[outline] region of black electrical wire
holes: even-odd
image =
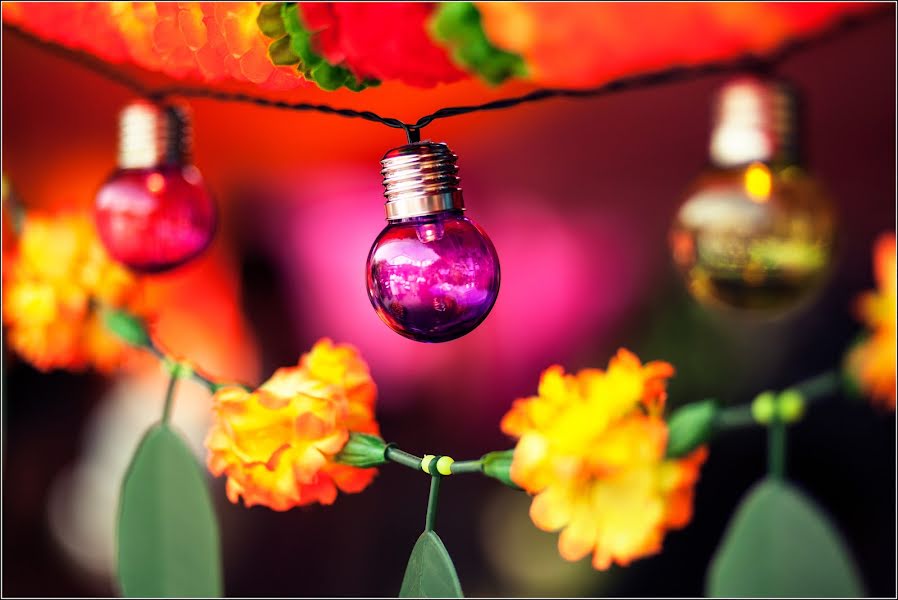
[[[371,111],[362,111],[321,104],[275,100],[243,93],[219,91],[203,87],[183,86],[166,86],[155,89],[144,84],[137,78],[88,53],[68,48],[58,43],[42,39],[18,26],[3,23],[4,29],[64,59],[79,65],[152,101],[161,101],[170,97],[210,99],[225,102],[247,103],[265,107],[302,112],[315,112],[349,118],[357,118],[404,130],[410,143],[420,140],[420,131],[435,120],[488,111],[504,109],[554,98],[594,98],[618,92],[692,80],[708,76],[728,73],[772,71],[778,65],[795,55],[886,17],[895,18],[895,11],[890,7],[844,16],[828,28],[789,40],[767,55],[745,54],[732,59],[707,62],[692,66],[679,66],[618,78],[595,87],[578,89],[560,88],[538,89],[523,95],[473,105],[442,108],[411,123],[397,118],[381,116]]]

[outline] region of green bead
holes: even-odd
[[[773,419],[776,409],[776,397],[773,391],[765,391],[758,395],[753,401],[751,405],[751,409],[752,415],[756,422],[763,424],[769,424]]]
[[[803,396],[798,390],[793,389],[789,389],[782,392],[777,399],[777,410],[780,420],[786,423],[792,423],[801,419],[805,413],[806,402]]]

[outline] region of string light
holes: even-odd
[[[892,18],[890,9],[845,16],[828,29],[793,39],[762,58],[751,54],[687,67],[676,67],[627,76],[587,89],[540,89],[523,95],[474,105],[443,108],[412,122],[364,111],[303,102],[289,102],[202,87],[174,86],[152,89],[132,76],[91,55],[43,40],[14,25],[4,24],[6,30],[124,86],[148,100],[143,109],[158,136],[143,139],[155,147],[156,165],[147,161],[125,164],[104,186],[97,199],[97,224],[112,255],[138,271],[164,271],[190,260],[210,242],[215,224],[215,210],[197,170],[186,162],[186,119],[179,130],[180,116],[165,99],[172,97],[203,98],[360,119],[405,131],[409,144],[388,153],[384,158],[387,191],[388,225],[370,252],[368,269],[369,297],[382,318],[399,333],[425,341],[449,340],[468,332],[487,316],[498,290],[499,268],[494,248],[480,228],[461,213],[461,191],[455,178],[454,156],[445,145],[419,141],[422,129],[436,120],[558,98],[595,98],[613,93],[721,74],[768,70],[797,53],[885,16]],[[717,200],[696,193],[685,203],[671,235],[675,260],[687,275],[691,291],[700,299],[735,306],[786,307],[818,281],[829,259],[832,231],[831,212],[820,209],[823,195],[795,163],[772,158],[765,139],[751,136],[761,129],[733,118],[717,129],[724,146],[714,137],[711,151],[719,166],[716,183],[703,178],[698,188],[717,190]],[[396,286],[409,285],[407,276],[388,270],[417,268],[422,274],[439,261],[446,261],[450,273],[464,283],[454,283],[441,274],[438,287],[447,293],[404,297],[407,303],[397,297]],[[400,189],[388,173],[405,159],[419,161],[411,170],[426,174],[428,161],[436,160],[443,178],[432,195],[426,183],[423,190]],[[754,223],[775,218],[774,234],[759,234],[762,228],[740,238],[725,227],[712,236],[690,219],[697,214],[700,220],[717,214],[717,226],[736,216]],[[395,245],[393,237],[407,239],[421,251],[384,258]],[[462,250],[451,258],[433,250],[454,239]],[[727,273],[707,267],[721,259]],[[164,154],[180,143],[184,153]],[[727,157],[724,149],[735,150],[736,158]],[[445,203],[430,205],[434,198],[442,198]],[[463,288],[469,289],[470,296],[458,296]],[[154,218],[139,219],[141,210]],[[740,101],[753,101],[751,92]],[[411,210],[416,203],[427,211]],[[399,200],[409,194],[416,200]],[[732,116],[746,111],[730,110]],[[776,217],[785,210],[787,218]]]
[[[834,234],[834,217],[831,202],[819,184],[799,167],[795,115],[795,95],[790,86],[774,80],[744,77],[728,82],[719,93],[710,147],[712,165],[694,184],[678,213],[670,235],[674,260],[686,279],[688,289],[695,298],[706,305],[778,312],[795,306],[822,282],[830,261]]]
[[[388,224],[374,242],[367,260],[368,295],[378,315],[391,329],[408,338],[423,342],[444,342],[466,335],[484,320],[495,302],[499,290],[500,274],[499,263],[495,248],[483,230],[463,213],[465,207],[456,164],[457,158],[444,143],[414,142],[388,151],[382,160]]]
[[[190,163],[189,121],[186,110],[178,106],[137,101],[128,105],[121,113],[120,122],[118,168],[101,187],[95,201],[95,219],[99,235],[111,256],[133,270],[143,272],[163,272],[178,267],[195,257],[207,247],[213,238],[217,218],[216,207],[198,169]]]

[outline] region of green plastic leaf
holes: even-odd
[[[293,51],[291,37],[285,36],[272,42],[268,48],[268,55],[274,65],[294,65],[300,63],[300,58],[298,54]]]
[[[272,38],[279,38],[285,35],[286,31],[282,17],[282,7],[280,2],[267,3],[262,6],[257,17],[257,25],[262,33],[266,36]]]
[[[767,478],[755,485],[742,502],[733,518],[710,566],[706,586],[707,595],[714,597],[857,597],[865,594],[856,568],[836,529],[829,519],[814,502],[788,483]]]
[[[432,36],[448,48],[453,60],[463,68],[476,74],[488,83],[497,84],[512,76],[526,76],[526,66],[521,56],[499,49],[489,41],[483,29],[480,11],[471,2],[453,2],[451,3],[440,3],[435,11],[429,26]]]
[[[126,474],[122,489],[117,528],[118,578],[124,595],[130,597],[216,597],[222,595],[221,563],[218,528],[204,474],[193,455],[179,436],[166,425],[158,423],[148,431],[139,445]]]
[[[418,539],[410,556],[400,591],[399,597],[404,598],[412,597],[435,598],[463,598],[462,590],[452,561],[440,538],[432,531],[425,531]]]
[[[669,433],[668,437],[667,456],[671,458],[677,458],[685,455],[708,441],[712,433],[719,408],[714,400],[709,399],[684,405],[674,411],[668,420]]]
[[[144,322],[140,319],[126,312],[107,308],[102,310],[102,316],[105,327],[118,337],[127,343],[136,346],[148,346],[151,342]]]
[[[322,89],[328,91],[332,91],[342,87],[347,80],[351,76],[345,68],[334,66],[322,60],[311,70],[310,74],[313,81]]]
[[[514,450],[495,451],[488,453],[481,458],[483,466],[483,473],[487,476],[495,479],[510,487],[520,490],[521,488],[511,479],[510,472],[513,459]]]
[[[301,13],[296,3],[280,3],[280,14],[287,36],[269,46],[269,55],[275,64],[295,64],[298,71],[305,79],[312,81],[325,91],[332,91],[342,87],[359,92],[369,86],[380,84],[377,80],[359,80],[344,66],[331,64],[315,51],[312,41],[313,32],[309,31],[303,21]]]
[[[387,444],[383,439],[375,435],[355,432],[351,432],[349,439],[342,449],[335,457],[336,462],[347,465],[362,468],[376,467],[387,462],[386,455]]]

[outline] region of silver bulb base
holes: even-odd
[[[464,202],[458,174],[457,157],[446,144],[429,141],[421,141],[389,150],[381,160],[384,189],[386,217],[389,222],[414,217],[430,215],[449,210],[464,210]]]
[[[145,101],[136,101],[126,106],[120,114],[119,129],[118,166],[122,169],[132,169],[151,168],[166,164],[181,165],[186,164],[190,157],[190,119],[185,107],[168,104],[156,104]]]
[[[735,167],[757,162],[784,164],[796,164],[798,160],[797,94],[793,88],[782,81],[748,76],[743,76],[730,81],[718,92],[714,108],[713,129],[709,148],[712,162],[719,167]]]

